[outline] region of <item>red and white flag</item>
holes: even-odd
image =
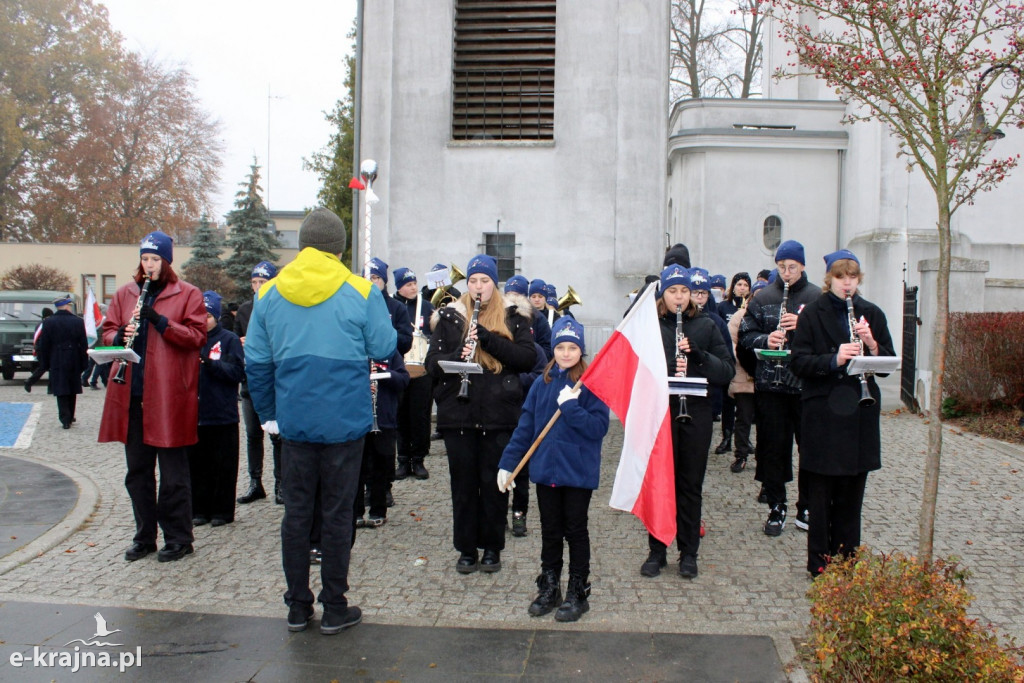
[[[580,380],[618,416],[624,427],[623,447],[610,499],[611,507],[633,513],[643,521],[650,534],[669,545],[676,536],[674,472],[666,360],[656,309],[655,284],[648,287],[602,348]]]
[[[84,318],[87,340],[90,346],[96,342],[98,335],[97,331],[99,322],[102,318],[102,312],[96,300],[91,285],[87,290],[87,294],[84,313]]]

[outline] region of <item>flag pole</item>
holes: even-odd
[[[528,462],[550,430],[561,415],[560,407],[554,413],[510,475],[504,487],[499,490],[503,493],[507,491],[510,484]],[[651,286],[647,287],[643,293],[635,302],[617,326],[615,332],[620,331],[631,318],[639,308],[644,299],[652,294],[658,288],[651,282]],[[578,391],[582,383],[582,378],[575,383],[572,389],[573,392]],[[603,349],[595,357],[595,362],[603,351]]]

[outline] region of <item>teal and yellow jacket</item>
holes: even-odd
[[[352,273],[336,256],[308,247],[260,289],[256,298],[245,341],[246,372],[250,395],[261,422],[276,420],[282,436],[289,440],[313,443],[343,443],[363,437],[372,427],[372,405],[369,376],[369,358],[389,358],[396,349],[396,336],[383,296],[369,281]]]

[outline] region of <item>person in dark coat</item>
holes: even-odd
[[[407,307],[393,298],[387,291],[389,265],[378,258],[371,258],[368,264],[368,278],[382,293],[397,334],[397,351],[404,356],[412,348],[413,338],[413,328]]]
[[[894,345],[882,310],[856,293],[864,275],[857,257],[847,249],[824,256],[826,267],[825,285],[819,297],[806,306],[793,340],[791,370],[804,381],[801,397],[802,442],[800,448],[800,472],[806,477],[810,520],[807,548],[807,568],[813,577],[823,572],[831,558],[853,555],[860,543],[862,505],[868,472],[881,468],[880,445],[880,391],[872,374],[865,379],[874,404],[860,406],[861,390],[860,376],[846,373],[849,361],[858,355],[895,356]],[[852,298],[854,324],[852,334],[846,297]]]
[[[198,442],[188,449],[194,527],[209,523],[215,528],[234,521],[235,503],[239,456],[238,411],[238,387],[244,375],[244,352],[240,341],[234,333],[224,329],[218,322],[221,315],[221,297],[214,290],[203,293],[207,316],[207,340],[200,352],[199,405]]]
[[[405,365],[410,377],[408,384],[402,392],[398,409],[398,440],[397,453],[398,463],[393,479],[406,479],[409,475],[422,480],[430,477],[423,461],[429,452],[430,444],[432,402],[432,379],[427,375],[424,363],[430,335],[430,320],[434,309],[427,296],[419,292],[416,273],[408,268],[399,268],[394,271],[396,291],[393,299],[406,306],[413,332],[412,348],[404,357]]]
[[[467,293],[458,301],[435,312],[432,322],[432,336],[426,364],[428,372],[437,381],[434,394],[437,405],[437,426],[445,441],[451,478],[454,546],[460,554],[455,571],[465,574],[477,571],[495,572],[501,569],[500,554],[504,547],[507,494],[500,493],[494,485],[502,452],[518,422],[524,396],[519,374],[530,370],[538,359],[530,328],[534,313],[506,306],[502,293],[497,287],[498,274],[496,261],[488,255],[478,255],[469,262],[467,269]],[[468,401],[458,397],[462,382],[459,373],[445,373],[439,361],[466,361],[473,360],[482,366],[483,373],[468,375]],[[481,305],[477,326],[472,325],[471,312],[478,295]]]
[[[38,375],[34,373],[25,383],[26,391],[30,391],[35,380],[45,372],[49,372],[48,394],[56,396],[59,420],[64,429],[69,429],[75,420],[77,395],[82,393],[81,377],[88,363],[88,345],[84,321],[72,312],[73,296],[69,294],[54,301],[56,312],[45,320],[36,343],[36,351],[39,362]]]

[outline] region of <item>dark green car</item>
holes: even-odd
[[[12,380],[16,371],[21,370],[30,372],[36,367],[37,361],[34,354],[33,341],[34,333],[42,320],[45,311],[54,312],[53,301],[68,292],[51,290],[0,290],[0,375],[6,380]],[[75,295],[74,309],[76,313],[81,310],[80,296]]]

